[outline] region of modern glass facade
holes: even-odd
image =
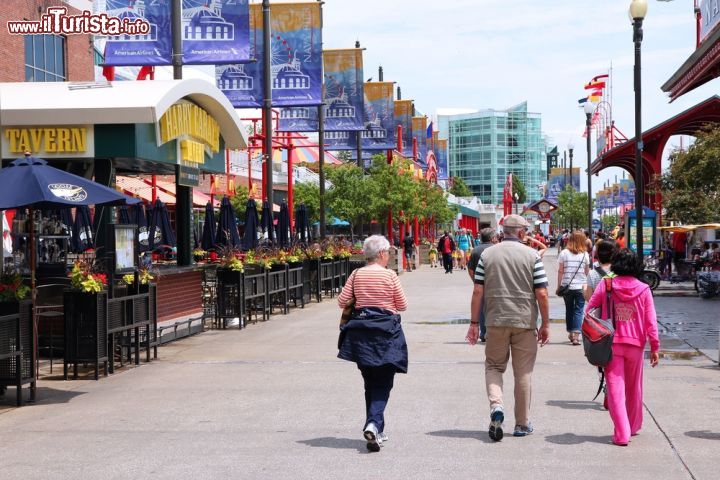
[[[528,203],[539,200],[542,195],[539,185],[546,181],[547,166],[545,141],[542,132],[540,114],[528,113],[526,102],[504,111],[486,110],[474,113],[448,116],[437,120],[444,125],[446,117],[449,137],[449,168],[451,176],[462,178],[477,197],[487,204],[501,204],[503,190],[508,172],[517,175],[526,187]]]

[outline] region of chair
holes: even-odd
[[[51,374],[53,371],[55,328],[59,318],[64,318],[63,292],[67,288],[67,284],[47,284],[38,286],[34,308],[34,319],[36,326],[37,335],[40,336],[41,326],[41,321],[45,321],[48,330],[49,340],[46,346],[40,346],[38,337],[38,350],[44,348],[49,349],[50,369]],[[36,361],[36,369],[39,369],[39,357]],[[61,325],[60,332],[65,330]],[[61,334],[59,341],[63,338]]]

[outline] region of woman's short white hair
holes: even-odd
[[[372,235],[365,240],[363,246],[363,252],[365,257],[367,261],[372,261],[376,260],[381,251],[389,251],[390,247],[390,243],[384,236],[380,235]]]

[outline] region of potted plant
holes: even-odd
[[[192,251],[193,258],[195,262],[199,262],[203,260],[207,254],[207,251],[204,250],[200,248],[197,248]]]
[[[140,268],[138,272],[139,292],[142,293],[147,293],[149,289],[150,282],[155,279],[151,272],[148,268]],[[129,286],[135,283],[135,274],[127,274],[122,277],[124,283]]]
[[[22,278],[18,272],[5,272],[0,278],[0,316],[18,313],[19,309],[19,302],[27,297],[30,292],[30,288],[22,283]]]

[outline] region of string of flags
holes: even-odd
[[[606,86],[606,81],[609,77],[609,74],[596,75],[589,83],[585,84],[584,89],[589,92],[586,96],[578,100],[580,106],[584,105],[586,102],[599,103],[602,99]]]

